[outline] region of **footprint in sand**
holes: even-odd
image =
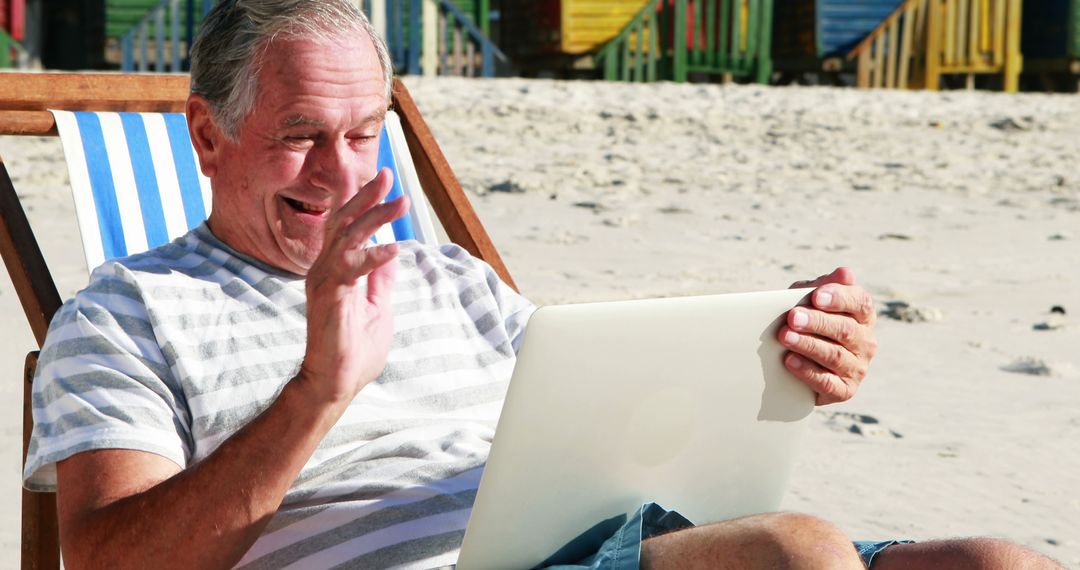
[[[892,319],[909,323],[916,323],[940,321],[945,317],[939,309],[927,307],[915,307],[904,301],[889,301],[885,303],[885,308],[879,311],[878,315]]]
[[[1080,378],[1080,371],[1070,362],[1049,362],[1033,356],[1022,356],[999,368],[1003,371],[1034,376],[1073,379]]]
[[[825,417],[825,425],[835,431],[849,433],[866,437],[903,438],[902,434],[885,426],[876,417],[868,415],[848,412],[828,412],[818,410],[819,414]]]
[[[1045,321],[1040,322],[1033,324],[1033,330],[1038,331],[1051,331],[1060,330],[1067,327],[1067,322],[1066,311],[1064,307],[1060,305],[1054,305],[1051,309]]]

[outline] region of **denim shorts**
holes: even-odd
[[[638,570],[641,545],[644,540],[657,535],[694,526],[692,522],[676,512],[666,510],[654,503],[647,503],[625,522],[623,517],[600,523],[576,539],[544,562],[541,567],[559,570]],[[894,544],[912,542],[907,540],[890,540],[886,541],[860,541],[853,544],[865,564],[869,567],[874,557],[884,549]]]

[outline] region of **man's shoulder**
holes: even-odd
[[[87,286],[78,292],[66,305],[79,304],[93,299],[100,300],[102,296],[113,298],[117,295],[137,301],[148,293],[158,289],[220,287],[219,281],[227,277],[226,273],[233,275],[244,271],[247,266],[203,235],[205,228],[198,227],[172,241],[142,252],[106,261],[92,271]]]
[[[399,248],[399,260],[406,263],[412,262],[418,264],[432,264],[441,266],[462,267],[481,269],[487,264],[482,260],[473,256],[470,252],[458,244],[452,243],[433,245],[426,244],[413,240],[398,242]]]
[[[194,246],[186,235],[173,241],[151,249],[147,251],[108,260],[92,270],[86,291],[105,284],[120,282],[136,283],[148,277],[159,276],[168,276],[177,277],[187,273],[200,262]]]
[[[231,322],[221,315],[251,311],[256,304],[264,311],[297,305],[302,299],[303,287],[293,282],[300,278],[290,277],[242,257],[206,234],[205,226],[201,226],[171,242],[137,254],[109,260],[94,269],[87,285],[66,301],[53,320],[53,328],[84,319],[131,324],[133,319],[152,324],[164,319],[180,329],[188,328],[193,315],[216,315],[211,321]]]
[[[456,244],[427,245],[413,240],[399,242],[398,260],[404,270],[416,272],[415,278],[423,279],[431,283],[451,281],[471,282],[487,280],[489,275],[493,273],[485,262],[475,257],[462,247]]]
[[[463,248],[457,244],[451,243],[433,245],[427,244],[414,240],[406,240],[397,242],[399,249],[399,257],[412,258],[421,258],[433,256],[437,259],[456,260],[475,259]]]
[[[66,301],[61,309],[60,313],[75,311],[82,307],[98,307],[106,309],[129,302],[137,302],[145,276],[177,275],[176,270],[185,254],[184,248],[175,241],[147,251],[119,258],[109,259],[91,271],[88,284]]]

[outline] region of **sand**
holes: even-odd
[[[523,292],[539,304],[773,289],[847,265],[878,302],[880,353],[855,400],[815,411],[784,508],[826,517],[856,539],[990,535],[1012,539],[1080,569],[1080,288],[1080,98],[1062,95],[874,92],[821,88],[691,85],[409,78],[407,83]],[[0,138],[0,148],[65,296],[86,280],[58,140]],[[19,536],[20,374],[23,355],[35,346],[7,275],[0,278],[0,360],[10,380],[0,384],[0,502],[0,566],[16,566]]]

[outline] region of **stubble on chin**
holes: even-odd
[[[323,242],[321,240],[317,241],[291,240],[285,238],[281,244],[282,252],[284,256],[288,261],[291,267],[288,270],[299,275],[306,275],[309,270],[314,263],[321,251]]]

